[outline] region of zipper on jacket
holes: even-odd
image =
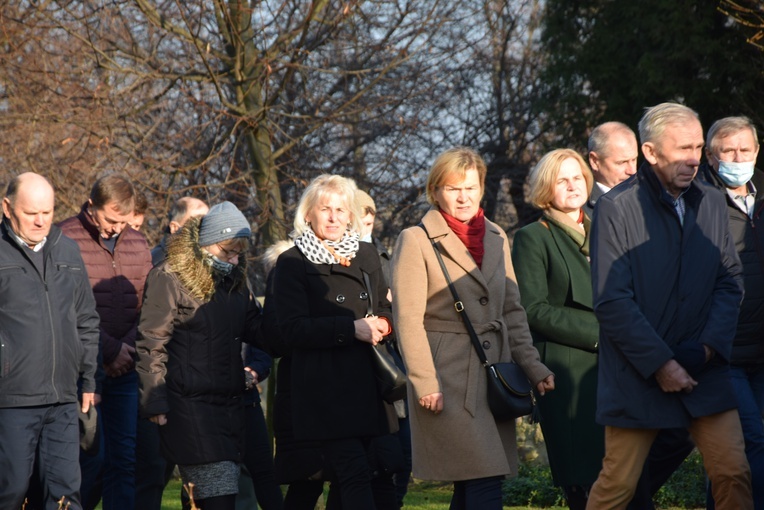
[[[52,353],[52,361],[51,384],[57,402],[59,399],[59,394],[58,389],[55,383],[57,362],[57,353],[56,346],[57,342],[49,290],[46,277],[39,275],[42,281],[44,286],[46,300],[49,320],[49,328],[51,337]],[[48,253],[43,262],[43,268],[49,267],[48,263],[52,264],[52,248],[56,246],[60,239],[61,235],[59,234],[53,241],[51,249]],[[46,275],[50,272],[49,271],[45,271]]]

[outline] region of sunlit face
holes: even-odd
[[[375,215],[371,213],[367,213],[367,214],[360,218],[361,226],[361,231],[360,233],[362,239],[367,236],[371,236],[374,228]]]
[[[719,161],[732,162],[748,162],[755,161],[758,155],[759,147],[755,140],[752,131],[746,128],[732,135],[716,140],[717,154],[712,153],[709,146],[706,149],[706,154],[711,165],[717,172],[719,168]]]
[[[482,195],[482,189],[478,172],[475,168],[466,170],[464,180],[460,181],[458,177],[452,178],[446,181],[443,185],[436,188],[433,195],[438,206],[442,211],[451,216],[464,223],[469,222],[478,212]]]
[[[615,132],[608,136],[607,148],[599,153],[593,151],[589,153],[589,160],[595,180],[610,188],[614,187],[636,173],[637,168],[638,146],[635,136],[627,132]]]
[[[351,214],[346,200],[341,196],[336,193],[328,193],[317,200],[315,204],[308,212],[305,219],[310,225],[313,231],[320,240],[337,241],[341,239],[347,229],[351,219]]]
[[[15,234],[25,242],[28,246],[32,248],[42,241],[49,233],[53,219],[54,209],[54,192],[52,188],[46,183],[25,183],[19,186],[13,205],[7,197],[3,201],[3,213],[8,218],[11,227]]]
[[[134,230],[139,231],[141,228],[143,224],[145,219],[145,215],[143,214],[136,214],[134,213],[131,218],[129,222],[129,224]]]
[[[90,214],[102,238],[109,239],[120,234],[128,224],[133,215],[132,212],[124,213],[120,212],[115,203],[113,202],[108,202],[101,208],[95,208],[90,202],[89,209]]]
[[[642,145],[644,156],[655,172],[662,184],[671,195],[678,197],[681,192],[689,186],[697,172],[704,142],[701,124],[697,119],[689,119],[667,125],[660,139],[654,142],[647,142]]]
[[[573,158],[566,158],[561,164],[554,182],[554,192],[551,205],[554,209],[567,213],[579,211],[588,198],[587,189],[587,184],[581,167],[578,161]]]
[[[227,262],[234,265],[238,265],[239,257],[243,256],[247,248],[247,244],[241,241],[241,239],[234,238],[207,246],[202,247],[207,251],[222,261]]]

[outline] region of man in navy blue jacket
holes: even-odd
[[[701,123],[693,110],[675,103],[665,103],[647,109],[638,126],[645,161],[636,175],[599,199],[594,215],[591,245],[594,310],[600,324],[600,353],[597,421],[606,427],[606,451],[601,473],[591,492],[587,509],[624,508],[631,498],[649,449],[660,428],[687,427],[703,457],[718,509],[753,509],[750,476],[734,394],[729,374],[729,362],[742,294],[740,261],[728,232],[728,217],[724,197],[716,190],[694,182],[704,144]]]

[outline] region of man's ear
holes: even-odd
[[[173,234],[180,230],[181,226],[177,221],[170,221],[169,225],[168,226],[170,233],[171,234]]]
[[[597,153],[593,151],[590,151],[588,155],[589,163],[592,171],[594,172],[599,171],[599,159]]]
[[[10,215],[11,209],[11,204],[9,198],[5,197],[4,196],[2,203],[3,212],[5,216],[5,217],[10,218],[11,214]]]
[[[642,151],[645,158],[647,162],[651,165],[655,165],[657,162],[657,153],[655,145],[653,142],[646,142],[642,144]]]

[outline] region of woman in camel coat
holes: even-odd
[[[554,376],[539,360],[539,355],[533,345],[516,283],[506,236],[502,229],[485,218],[479,204],[484,188],[485,164],[475,151],[457,146],[438,157],[427,180],[427,200],[435,206],[421,220],[428,233],[418,226],[404,230],[398,239],[393,258],[392,292],[394,297],[394,320],[410,382],[409,388],[414,476],[421,479],[455,481],[451,509],[501,509],[501,478],[517,473],[517,451],[514,420],[497,422],[488,407],[486,371],[481,365],[462,320],[454,308],[454,302],[428,236],[437,242],[452,280],[479,337],[489,363],[516,361],[541,394],[554,388]]]

